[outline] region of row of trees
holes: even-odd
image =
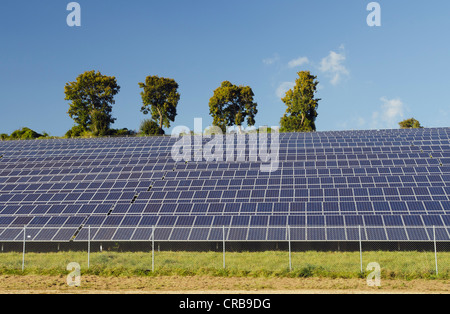
[[[77,77],[76,81],[67,83],[65,87],[65,100],[70,101],[68,113],[76,124],[73,128],[66,133],[66,137],[76,137],[90,134],[95,136],[116,135],[129,135],[134,133],[127,129],[115,130],[110,127],[117,120],[112,117],[112,110],[115,103],[114,97],[119,93],[120,88],[115,77],[103,75],[99,72],[94,71],[90,71],[82,74]],[[144,83],[138,83],[143,90],[141,94],[143,103],[141,110],[144,114],[151,114],[153,120],[146,120],[141,126],[141,132],[147,135],[164,134],[163,127],[170,127],[170,122],[175,120],[177,113],[176,108],[181,95],[177,92],[178,84],[172,79],[160,78],[156,76],[149,76]]]
[[[116,119],[112,117],[112,107],[115,103],[114,97],[119,93],[120,88],[115,77],[106,76],[91,70],[80,75],[76,81],[67,83],[65,87],[66,100],[71,101],[68,113],[77,124],[66,135],[70,137],[83,135],[87,132],[97,136],[108,135],[124,135],[130,133],[127,129],[117,130],[110,129],[110,125],[114,123]],[[163,128],[169,128],[177,115],[177,107],[180,99],[179,86],[174,79],[155,76],[148,76],[144,82],[138,84],[142,90],[141,95],[142,101],[141,112],[145,115],[151,114],[151,119],[144,121],[141,125],[140,132],[146,135],[159,135],[164,134]],[[224,81],[214,92],[209,101],[209,112],[213,119],[213,126],[220,127],[224,133],[228,127],[237,126],[240,131],[243,124],[254,127],[256,116],[258,112],[252,89],[248,86],[237,86],[228,81]],[[287,108],[285,113],[280,120],[280,132],[316,132],[316,126],[315,122],[318,116],[318,107],[321,99],[315,97],[318,85],[317,76],[312,75],[309,71],[300,71],[294,87],[287,92],[282,100]],[[413,118],[400,122],[401,128],[412,128],[421,127],[419,122]]]
[[[99,72],[89,71],[78,76],[76,81],[67,83],[65,87],[65,100],[70,101],[68,113],[76,124],[65,136],[74,137],[89,134],[96,136],[113,135],[123,135],[131,132],[126,129],[119,130],[111,129],[111,125],[117,120],[112,117],[112,110],[115,103],[115,96],[119,93],[120,88],[115,77],[103,75]],[[148,76],[144,82],[140,84],[142,101],[141,112],[145,115],[150,115],[151,119],[144,121],[139,131],[147,135],[164,134],[163,128],[169,128],[177,115],[177,107],[180,99],[179,86],[174,79],[155,76]],[[254,126],[256,122],[255,118],[258,112],[252,89],[248,86],[237,86],[228,81],[224,81],[214,92],[209,101],[209,112],[213,119],[213,125],[220,128],[225,132],[228,127],[237,126],[240,131],[243,125]],[[317,110],[320,99],[315,98],[318,83],[317,78],[308,71],[298,72],[299,77],[296,81],[295,87],[287,92],[282,100],[288,107],[280,122],[282,132],[310,132],[316,130],[315,121],[318,115]]]
[[[44,134],[41,134],[30,129],[31,128],[24,127],[13,132],[9,135],[4,133],[0,134],[0,140],[24,140],[37,139],[41,139],[50,138],[50,136],[45,132],[42,133]]]
[[[66,137],[118,135],[118,136],[137,134],[127,129],[112,129],[111,125],[117,120],[111,115],[115,101],[115,96],[119,93],[121,88],[114,76],[107,76],[95,71],[89,71],[78,76],[76,80],[65,85],[65,100],[70,101],[68,113],[75,123],[72,129],[66,133]],[[164,128],[169,128],[177,115],[177,107],[180,99],[179,86],[174,79],[155,76],[148,76],[144,82],[138,84],[142,90],[141,95],[142,101],[141,112],[145,115],[150,115],[151,119],[144,120],[140,127],[140,132],[145,135],[164,135]],[[209,112],[213,119],[213,126],[220,127],[224,133],[228,127],[237,126],[240,131],[242,125],[255,126],[258,105],[254,100],[255,95],[249,86],[237,86],[228,81],[224,81],[214,92],[209,101]],[[300,71],[294,87],[287,92],[282,100],[286,107],[286,111],[280,120],[280,132],[316,132],[316,120],[318,116],[318,107],[321,99],[315,97],[318,85],[317,76],[312,75],[309,71]],[[1,139],[23,139],[46,138],[49,134],[40,134],[27,128],[23,128],[14,132],[10,135],[0,134]],[[401,128],[421,128],[420,122],[412,118],[399,123]]]

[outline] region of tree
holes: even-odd
[[[143,104],[141,110],[145,115],[151,113],[152,119],[158,123],[160,130],[164,127],[170,128],[170,122],[174,122],[177,114],[177,106],[180,99],[180,95],[177,90],[179,86],[174,79],[158,77],[159,76],[148,76],[145,81],[145,83],[139,83],[139,87],[143,89],[141,93]]]
[[[91,123],[90,127],[91,131],[94,136],[104,136],[108,135],[108,131],[110,130],[110,119],[108,115],[108,114],[99,110],[93,110],[91,113]]]
[[[219,88],[215,89],[213,97],[209,101],[210,114],[213,118],[213,125],[221,128],[224,133],[226,132],[226,127],[236,125],[241,131],[241,126],[247,118],[247,125],[251,126],[255,125],[255,117],[257,113],[257,103],[254,102],[254,94],[252,90],[249,86],[238,86],[234,85],[228,81],[224,81]]]
[[[136,135],[136,131],[127,129],[128,128],[124,128],[120,129],[111,129],[108,131],[108,135],[112,136],[121,137],[128,136],[134,136]]]
[[[73,120],[84,130],[90,130],[93,120],[93,116],[99,118],[99,112],[101,116],[102,127],[106,127],[109,129],[110,124],[114,123],[116,119],[112,118],[112,107],[115,103],[114,97],[118,94],[120,88],[115,77],[102,75],[100,72],[90,71],[82,74],[77,77],[76,81],[67,83],[65,89],[66,100],[71,101],[68,113]],[[96,123],[100,122],[97,118]],[[99,125],[94,126],[96,129]]]
[[[70,138],[80,137],[83,136],[84,133],[87,132],[82,126],[78,125],[74,125],[70,130],[66,132],[65,137]]]
[[[16,130],[13,132],[11,134],[8,139],[13,140],[28,140],[41,138],[46,137],[43,135],[38,133],[33,130],[29,129],[31,128],[24,127],[24,128]]]
[[[296,81],[294,88],[288,91],[282,101],[286,104],[287,108],[286,112],[280,122],[281,132],[312,132],[316,131],[315,121],[318,115],[317,111],[319,102],[322,99],[314,98],[317,90],[317,86],[319,83],[317,80],[317,76],[313,76],[309,71],[302,71],[297,73],[299,77]]]
[[[142,122],[140,126],[140,130],[141,134],[149,136],[154,135],[164,135],[165,133],[163,129],[159,127],[159,126],[155,121],[147,119]]]
[[[45,131],[41,134],[27,127],[23,127],[23,128],[16,130],[9,135],[5,133],[0,134],[0,140],[25,140],[44,139],[48,139],[53,138]]]
[[[401,129],[420,128],[423,128],[418,120],[414,119],[415,118],[411,118],[400,122],[399,123]]]

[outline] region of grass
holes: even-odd
[[[315,277],[332,278],[365,278],[370,271],[364,269],[369,263],[374,262],[380,264],[382,279],[450,279],[450,252],[442,252],[438,254],[439,277],[435,273],[435,264],[434,253],[428,252],[363,252],[363,259],[364,274],[360,273],[360,259],[359,252],[292,252],[292,270],[289,269],[289,256],[287,252],[277,251],[251,252],[234,253],[227,252],[225,260],[226,268],[223,268],[223,254],[216,252],[155,252],[155,270],[152,272],[152,254],[146,252],[126,253],[112,252],[92,253],[90,257],[90,268],[88,269],[87,252],[31,253],[27,253],[25,257],[25,271],[22,273],[22,253],[0,253],[0,275],[66,275],[70,272],[66,268],[69,263],[76,262],[80,264],[82,274],[107,277],[176,276],[252,277],[301,278]]]

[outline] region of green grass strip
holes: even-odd
[[[280,277],[293,278],[297,277],[354,278],[364,278],[370,272],[365,269],[369,263],[374,262],[380,264],[382,279],[450,279],[450,252],[444,252],[438,253],[438,260],[439,276],[436,276],[434,252],[363,252],[363,259],[364,274],[360,273],[360,259],[359,252],[292,252],[292,270],[289,269],[289,254],[283,251],[227,253],[225,258],[226,268],[223,268],[223,254],[219,252],[168,252],[155,252],[155,272],[152,271],[152,252],[138,252],[128,253],[112,252],[92,253],[90,257],[90,266],[88,270],[88,256],[86,252],[32,253],[25,253],[25,271],[22,273],[22,253],[0,253],[0,275],[68,275],[67,265],[72,262],[80,264],[82,274],[110,277],[131,276],[189,276],[204,275],[222,277]]]

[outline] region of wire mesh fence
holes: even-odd
[[[0,273],[34,273],[41,274],[64,273],[70,263],[78,263],[82,271],[93,274],[140,275],[201,274],[228,275],[274,275],[300,277],[318,276],[337,277],[360,277],[379,271],[382,278],[450,278],[450,251],[449,228],[441,226],[398,228],[357,226],[351,228],[291,226],[257,227],[248,228],[224,226],[215,228],[171,227],[122,228],[121,232],[130,236],[128,242],[115,238],[120,229],[97,228],[86,226],[83,232],[76,232],[68,242],[54,241],[40,242],[39,233],[47,231],[37,228],[17,229],[13,240],[1,243]]]

